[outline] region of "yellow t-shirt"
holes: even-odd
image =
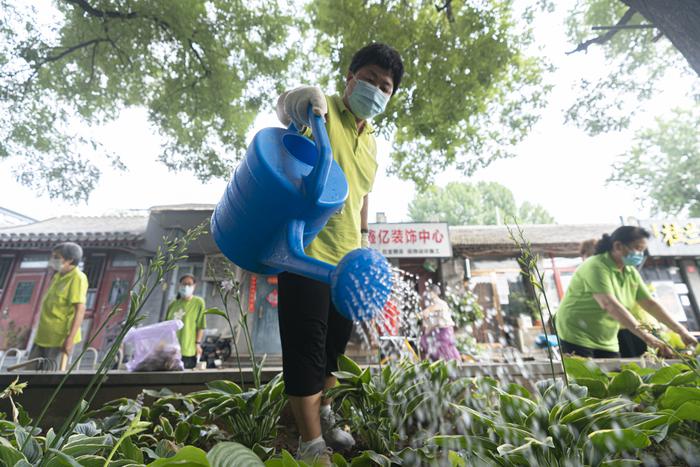
[[[86,303],[88,284],[87,276],[76,267],[65,274],[55,273],[42,303],[39,323],[34,342],[43,347],[61,347],[70,332],[75,313],[75,304]],[[78,329],[73,343],[79,343],[81,339],[81,330]]]
[[[361,214],[364,198],[372,189],[378,165],[376,159],[376,144],[373,134],[373,129],[367,121],[362,132],[358,133],[355,117],[345,105],[341,96],[326,96],[328,111],[326,126],[334,159],[343,171],[347,180],[349,189],[348,197],[341,211],[331,217],[326,225],[306,249],[306,254],[317,259],[336,265],[346,253],[361,246]]]
[[[196,337],[197,331],[206,328],[206,318],[205,314],[206,308],[204,300],[198,296],[194,296],[189,300],[179,299],[172,302],[167,309],[166,320],[178,319],[182,321],[184,326],[177,333],[178,339],[180,343],[182,356],[189,357],[196,356]]]

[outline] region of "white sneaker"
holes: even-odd
[[[321,414],[321,421],[322,435],[327,445],[336,451],[341,451],[350,449],[355,445],[355,441],[351,434],[337,426],[333,412],[330,412],[326,415]]]
[[[324,440],[320,440],[311,444],[304,449],[302,449],[302,442],[300,437],[299,442],[299,446],[295,459],[303,461],[307,464],[314,467],[330,467],[333,465],[331,459],[332,449],[328,448]]]

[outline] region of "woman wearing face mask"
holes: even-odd
[[[183,364],[186,369],[195,367],[197,360],[201,355],[202,351],[201,344],[206,326],[205,308],[205,303],[202,298],[194,295],[196,284],[196,280],[193,275],[187,274],[180,277],[178,292],[176,299],[168,307],[166,315],[166,320],[178,319],[182,321],[184,326],[178,332],[178,339],[180,343]]]
[[[88,278],[77,266],[82,258],[82,247],[69,241],[56,246],[52,251],[49,263],[49,268],[55,271],[48,289],[42,301],[40,319],[29,359],[42,358],[55,361],[55,367],[60,368],[62,354],[67,362],[75,345],[81,341],[81,325],[83,320],[88,287]],[[37,369],[42,369],[43,365],[37,365]],[[51,369],[50,364],[44,369]]]
[[[643,228],[631,226],[621,226],[610,235],[606,234],[596,243],[595,255],[589,258],[577,269],[556,315],[556,326],[560,339],[563,352],[591,358],[616,358],[620,356],[617,335],[621,325],[643,341],[648,347],[657,349],[662,356],[669,357],[673,355],[670,348],[663,342],[644,329],[629,311],[637,304],[681,336],[682,340],[690,346],[698,343],[685,327],[674,321],[663,307],[651,297],[637,269],[642,263],[650,234]]]

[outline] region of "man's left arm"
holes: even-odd
[[[368,231],[368,195],[364,195],[363,204],[361,211],[361,248],[369,248]]]

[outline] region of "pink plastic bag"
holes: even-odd
[[[133,356],[126,364],[127,370],[131,372],[138,371],[182,371],[184,368],[181,357],[181,351],[176,332],[184,326],[181,320],[170,320],[151,325],[130,329],[124,339],[124,344],[133,346]]]

